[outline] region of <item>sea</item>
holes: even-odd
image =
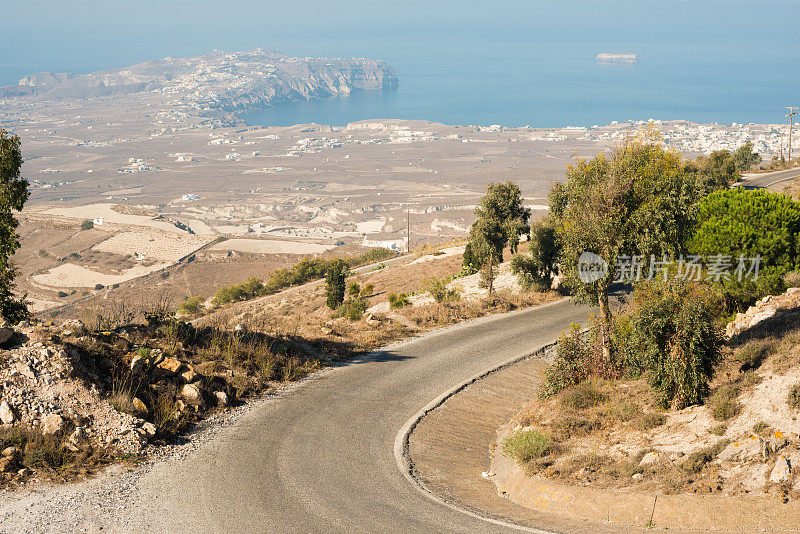
[[[258,24],[260,13],[237,21],[238,28],[229,27],[221,10],[218,26],[209,26],[208,15],[192,27],[190,11],[182,14],[184,24],[161,28],[161,19],[150,16],[147,24],[132,32],[112,26],[86,35],[77,28],[46,32],[47,25],[7,26],[5,45],[0,48],[0,85],[15,84],[22,75],[42,71],[89,72],[167,56],[192,56],[218,49],[231,51],[271,47],[295,56],[370,57],[386,60],[398,74],[399,86],[392,90],[353,93],[347,96],[276,105],[242,117],[248,124],[278,126],[312,122],[339,126],[358,120],[415,119],[457,124],[550,127],[603,125],[615,121],[659,119],[712,123],[783,123],[787,105],[800,105],[800,27],[790,21],[800,19],[800,1],[749,2],[712,0],[688,2],[667,0],[562,2],[520,4],[518,17],[500,0],[498,6],[507,8],[500,18],[481,1],[483,12],[468,16],[472,3],[450,3],[452,10],[427,11],[429,19],[399,10],[384,30],[377,21],[387,18],[384,3],[364,3],[364,21],[354,20],[356,9],[337,20],[338,12],[329,12],[330,25],[298,18],[282,29]],[[637,54],[638,64],[613,64],[594,61],[600,52]],[[422,6],[427,4],[410,2],[391,5]]]

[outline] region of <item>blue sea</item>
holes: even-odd
[[[550,127],[603,124],[613,121],[686,119],[697,122],[783,122],[786,105],[800,105],[800,26],[800,2],[630,0],[538,2],[499,1],[492,4],[444,1],[434,6],[415,1],[387,5],[343,0],[335,10],[331,4],[311,1],[302,7],[252,0],[226,3],[227,10],[207,1],[158,3],[143,1],[134,3],[142,9],[115,8],[76,16],[53,1],[51,12],[32,12],[16,6],[0,25],[8,39],[0,51],[0,85],[16,83],[21,76],[41,70],[83,72],[121,66],[160,57],[198,55],[216,48],[230,51],[266,47],[299,56],[372,57],[386,60],[397,72],[400,87],[392,91],[358,92],[348,96],[279,105],[243,117],[250,124],[282,126],[310,122],[337,125],[368,119],[423,119],[442,123]],[[593,59],[599,52],[637,53],[639,64],[600,64]],[[10,22],[16,9],[25,23]]]

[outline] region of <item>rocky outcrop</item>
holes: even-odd
[[[295,58],[273,51],[258,49],[252,51],[235,53],[216,52],[193,58],[166,58],[117,69],[104,70],[83,75],[41,73],[24,77],[18,85],[0,88],[0,97],[32,96],[49,100],[78,99],[157,91],[168,97],[176,107],[188,113],[215,118],[222,122],[237,123],[235,115],[259,109],[276,103],[348,94],[357,90],[373,90],[397,86],[397,78],[392,68],[383,61],[360,58]]]
[[[745,313],[738,313],[733,321],[727,324],[725,333],[726,339],[731,339],[756,326],[772,318],[780,315],[798,310],[800,307],[800,288],[790,288],[784,294],[776,296],[767,296],[758,301],[755,305],[750,307]]]

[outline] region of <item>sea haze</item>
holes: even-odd
[[[43,70],[83,72],[125,65],[158,57],[199,55],[215,48],[233,51],[270,46],[297,56],[372,57],[386,60],[396,69],[401,85],[395,90],[279,105],[243,117],[249,124],[284,125],[311,122],[338,125],[365,119],[422,119],[451,124],[494,124],[548,127],[601,124],[616,120],[685,119],[700,122],[783,122],[784,106],[798,104],[800,81],[800,31],[790,23],[800,17],[800,2],[623,0],[542,2],[500,1],[489,3],[442,1],[433,6],[414,0],[392,6],[355,1],[332,4],[310,0],[302,7],[242,0],[226,3],[225,11],[205,0],[159,4],[142,0],[137,10],[117,7],[82,13],[60,12],[56,2],[46,11],[16,6],[0,26],[10,38],[0,53],[0,85],[15,83],[22,75]],[[593,60],[598,52],[633,52],[640,58],[636,65],[598,63]],[[24,21],[10,26],[15,9]],[[82,25],[93,31],[80,32]]]

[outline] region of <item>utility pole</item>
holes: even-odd
[[[793,120],[793,116],[798,114],[798,107],[792,106],[785,106],[790,111],[786,115],[789,119],[789,126],[788,149],[788,161],[791,162],[792,138]]]
[[[407,253],[410,253],[410,208],[407,208]]]

